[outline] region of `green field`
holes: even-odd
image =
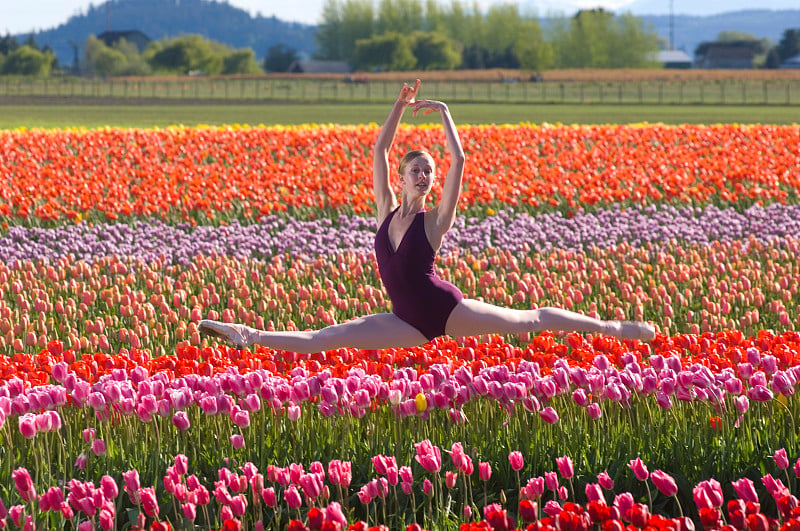
[[[382,123],[389,109],[386,103],[351,104],[341,103],[271,103],[258,105],[229,103],[194,105],[164,103],[155,105],[0,105],[0,129],[28,128],[109,127],[153,127],[244,124],[252,125],[301,124],[345,124]],[[577,124],[625,124],[641,122],[675,124],[755,123],[783,125],[800,123],[800,114],[796,105],[687,105],[591,104],[563,105],[559,104],[453,103],[450,107],[457,124],[515,124],[523,122]],[[412,118],[409,112],[404,120],[408,123],[432,122],[439,119],[431,116]]]

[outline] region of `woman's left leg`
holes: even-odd
[[[558,308],[548,307],[526,310],[501,307],[472,299],[463,299],[451,312],[446,325],[446,333],[452,337],[461,337],[488,334],[523,334],[527,332],[540,332],[546,330],[572,332],[590,332],[613,336],[622,339],[636,339],[650,342],[655,336],[654,326],[642,322],[605,320],[597,319],[578,313]]]

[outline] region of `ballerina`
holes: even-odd
[[[417,79],[414,86],[404,84],[376,140],[373,155],[373,186],[379,227],[375,239],[375,252],[381,279],[392,303],[392,312],[371,314],[315,330],[297,331],[263,331],[239,324],[202,319],[197,326],[201,333],[221,339],[239,349],[254,345],[301,353],[314,353],[345,347],[362,349],[407,348],[423,344],[441,335],[460,337],[489,334],[520,334],[545,331],[588,332],[604,334],[618,338],[651,341],[655,336],[655,328],[646,322],[602,320],[559,308],[547,307],[523,310],[498,306],[465,297],[456,286],[440,278],[434,270],[434,260],[445,236],[454,223],[463,182],[465,155],[448,106],[440,101],[416,99],[421,82]],[[410,107],[414,114],[438,112],[441,117],[451,164],[445,173],[439,205],[425,209],[428,196],[438,176],[433,158],[426,150],[412,150],[400,159],[398,171],[402,202],[398,199],[390,184],[389,155],[403,112]]]

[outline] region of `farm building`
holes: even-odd
[[[684,52],[679,50],[661,50],[657,56],[657,62],[665,68],[674,69],[687,69],[692,67],[692,60],[690,56]]]
[[[717,41],[713,42],[704,42],[699,45],[695,51],[695,56],[694,67],[704,69],[748,69],[753,68],[753,61],[756,55],[760,50],[761,43],[757,41]]]
[[[780,64],[778,68],[785,69],[796,69],[800,68],[800,54],[799,54],[787,59]]]

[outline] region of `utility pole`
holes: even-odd
[[[670,8],[669,6],[670,14],[670,50],[674,50],[674,12],[673,8],[674,0],[670,0]]]

